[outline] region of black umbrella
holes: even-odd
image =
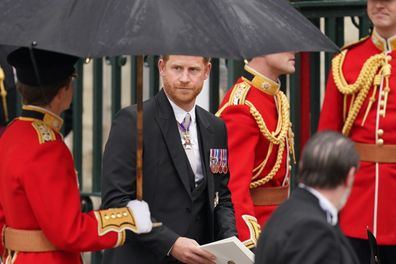
[[[66,53],[83,57],[98,57],[133,54],[138,55],[180,54],[230,58],[245,58],[284,51],[335,51],[338,47],[332,42],[285,0],[108,0],[104,1],[94,0],[2,0],[0,4],[0,43],[21,46],[29,46],[33,43],[39,48]]]
[[[148,55],[173,54],[231,58],[248,58],[261,55],[285,51],[334,51],[339,48],[332,42],[285,0],[105,0],[1,0],[0,5],[0,44],[32,47],[65,53],[83,57],[97,57],[123,55]],[[138,105],[137,182],[137,198],[142,199],[142,131],[143,127],[142,110],[142,71],[138,75],[138,86],[137,99]],[[142,64],[142,58],[139,56],[138,63]]]

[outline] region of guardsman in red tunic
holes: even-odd
[[[331,71],[329,77],[318,129],[323,130],[328,129],[340,131],[351,138],[355,143],[361,158],[360,168],[356,176],[350,197],[340,216],[340,225],[344,233],[349,237],[357,252],[362,263],[370,263],[370,253],[366,230],[367,226],[375,235],[378,243],[381,263],[396,263],[396,208],[394,204],[396,197],[396,62],[396,0],[368,0],[367,10],[369,17],[374,25],[373,34],[359,42],[345,47],[342,52],[333,58]]]
[[[77,184],[77,177],[72,156],[59,131],[64,121],[59,117],[61,112],[68,108],[72,99],[72,77],[77,57],[33,49],[21,48],[9,54],[8,60],[16,69],[19,82],[17,86],[24,103],[22,114],[9,125],[0,140],[0,227],[1,233],[0,251],[4,264],[36,263],[71,264],[82,263],[80,251],[93,251],[120,246],[125,242],[127,229],[137,233],[150,232],[152,225],[148,208],[146,202],[130,201],[128,207],[81,213],[80,196]],[[30,54],[34,58],[36,66],[32,66]]]
[[[293,137],[289,113],[289,102],[285,95],[280,89],[279,76],[295,72],[295,56],[294,52],[286,52],[252,58],[245,67],[243,75],[229,91],[226,95],[217,113],[226,123],[228,135],[230,180],[229,184],[235,211],[235,215],[239,239],[249,248],[255,247],[260,233],[260,228],[280,203],[287,199],[289,192],[289,150],[293,153]]]

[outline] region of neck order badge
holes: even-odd
[[[191,137],[189,132],[189,128],[191,123],[191,117],[189,113],[187,113],[182,123],[179,123],[179,127],[181,131],[183,140],[183,145],[185,148],[186,149],[191,149],[192,147]]]

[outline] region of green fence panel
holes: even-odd
[[[151,97],[158,93],[159,89],[159,75],[158,64],[159,56],[148,56],[147,60],[149,69],[149,93],[150,97]]]
[[[92,133],[93,145],[92,173],[92,191],[95,193],[99,193],[101,190],[100,182],[101,172],[102,152],[103,130],[103,59],[94,59],[93,64],[93,115],[93,129]]]
[[[213,113],[217,112],[219,106],[220,94],[219,96],[220,76],[220,70],[219,59],[215,58],[211,60],[212,66],[209,82],[209,111]]]

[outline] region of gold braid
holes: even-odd
[[[291,126],[289,111],[290,109],[287,97],[281,92],[278,92],[276,95],[279,106],[279,110],[281,121],[281,128],[278,135],[274,132],[270,132],[266,126],[262,116],[259,112],[250,101],[246,100],[245,103],[250,108],[250,112],[256,121],[261,132],[264,136],[270,143],[270,146],[274,145],[278,145],[278,151],[276,161],[273,167],[269,173],[265,177],[250,183],[250,188],[252,189],[262,185],[266,183],[272,179],[275,175],[279,169],[282,161],[283,154],[285,147],[285,140],[288,140],[288,133]],[[253,178],[257,177],[257,174],[260,174],[265,165],[266,160],[253,170],[254,171],[259,170]]]
[[[346,136],[348,135],[357,116],[375,78],[378,79],[376,75],[380,68],[385,66],[387,63],[387,59],[385,54],[383,53],[371,56],[364,64],[356,81],[352,84],[348,84],[343,75],[342,68],[343,63],[346,56],[347,50],[343,50],[340,54],[335,57],[332,62],[332,71],[335,83],[338,89],[344,96],[349,95],[354,95],[357,93],[359,93],[351,105],[349,112],[343,126],[342,133]],[[344,103],[344,112],[347,105]]]

